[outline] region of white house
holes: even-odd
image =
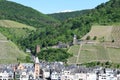
[[[97,80],[97,74],[95,73],[87,73],[87,80]]]
[[[43,77],[45,78],[49,78],[50,76],[50,71],[45,69],[43,69]]]
[[[100,74],[99,76],[99,80],[117,80],[117,77],[113,76],[115,75],[110,73],[108,74]],[[118,78],[118,80],[119,80],[119,79]]]
[[[87,80],[87,74],[85,73],[76,73],[74,76],[74,80]]]
[[[0,73],[0,80],[8,80],[8,76],[9,76],[7,72],[3,72],[5,73]]]
[[[120,80],[120,74],[117,74],[116,78],[117,76],[117,80]]]
[[[61,80],[74,80],[74,74],[71,74],[71,72],[66,70],[64,71],[63,71],[61,76]]]
[[[58,72],[54,71],[53,71],[51,75],[51,80],[59,80],[60,78],[60,74]]]
[[[10,74],[6,71],[4,71],[0,73],[0,80],[8,80],[13,79],[13,75]]]

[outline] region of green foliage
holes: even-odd
[[[31,59],[31,57],[30,56],[26,56],[25,61],[28,63],[32,62]]]
[[[0,0],[1,1],[7,1],[5,0]]]
[[[113,38],[112,43],[114,43],[115,42]]]
[[[0,59],[0,64],[3,64],[4,62],[4,64],[17,63],[17,59],[20,58],[22,60],[26,59],[25,58],[27,55],[21,50],[12,42],[8,40],[7,39],[5,36],[0,33],[0,56],[1,54]],[[26,61],[22,61],[24,62]],[[0,30],[0,32],[1,32],[1,31]]]
[[[12,28],[0,27],[0,32],[6,36],[8,41],[9,40],[10,40],[19,46],[19,48],[21,48],[25,50],[24,46],[21,46],[20,44],[22,39],[26,38],[27,36],[28,38],[28,34],[29,34],[33,31],[27,28]]]
[[[67,60],[71,55],[64,50],[62,49],[49,49],[45,50],[42,50],[38,55],[39,59],[42,60],[49,61],[50,62],[57,61],[61,61],[66,62]]]
[[[104,36],[100,38],[99,37],[100,42],[104,42],[105,40]]]
[[[24,59],[18,58],[17,57],[17,62],[24,62],[29,63],[33,63],[33,61],[31,61],[30,55],[27,55]]]
[[[95,36],[94,35],[93,40],[96,40],[97,38],[97,36]]]
[[[90,40],[90,36],[88,36],[87,35],[86,40]]]
[[[97,61],[98,62],[93,62],[81,64],[81,65],[85,65],[87,67],[92,67],[99,66],[107,68],[120,68],[120,64],[116,63],[108,62],[109,61],[105,62],[101,62]]]

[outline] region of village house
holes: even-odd
[[[74,77],[70,70],[64,70],[63,72],[62,70],[61,80],[73,80],[74,78]]]
[[[50,78],[50,69],[49,69],[45,68],[47,69],[42,69],[43,71],[43,78],[48,79]]]
[[[87,80],[97,80],[97,74],[95,73],[87,73]]]
[[[87,74],[85,73],[75,73],[74,78],[74,80],[87,80]]]
[[[116,73],[117,72],[115,72],[111,69],[105,69],[103,72],[98,74],[98,79],[101,80],[117,80]]]
[[[61,80],[61,74],[55,71],[54,70],[51,74],[51,78],[50,76],[51,80]]]
[[[6,69],[5,69],[1,72],[0,73],[0,80],[10,80],[14,79],[14,73],[13,75],[14,72],[10,70]]]

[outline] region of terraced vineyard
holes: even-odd
[[[23,51],[20,51],[16,45],[10,41],[8,41],[6,37],[0,33],[0,63],[16,63],[17,61],[17,59],[25,59],[26,55]]]
[[[97,36],[98,39],[96,41],[99,43],[93,44],[92,43],[90,44],[82,43],[82,45],[81,49],[79,49],[77,49],[81,47],[79,47],[75,48],[77,47],[73,46],[69,49],[69,53],[72,53],[73,55],[73,57],[68,59],[68,63],[70,64],[74,63],[75,64],[87,63],[88,62],[99,61],[104,62],[109,61],[115,63],[120,63],[120,26],[112,26],[114,27],[110,26],[93,26],[90,32],[81,39],[85,39],[88,35],[92,38],[95,36]],[[105,40],[104,42],[99,42],[98,38],[99,39],[101,37],[104,36]],[[75,57],[77,56],[75,55],[79,53],[76,52],[79,52],[79,50],[81,50],[80,52],[79,55],[80,53],[79,57]],[[78,62],[77,63],[77,59],[75,58],[78,58]],[[79,46],[78,44],[77,46]]]
[[[94,47],[96,46],[90,45],[85,44],[85,46],[84,44],[81,50],[81,52],[79,58],[79,63],[84,63],[90,61],[96,60],[97,58],[96,49]]]
[[[80,52],[80,55],[78,59],[78,63],[76,63],[77,58],[76,55],[78,53],[74,53],[73,51],[74,47],[71,47],[70,51],[69,49],[69,53],[73,53],[73,57],[69,58],[68,60],[68,64],[78,64],[90,62],[99,61],[104,62],[108,61],[116,63],[120,63],[120,49],[113,48],[109,48],[99,44],[94,45],[96,44],[83,44],[83,46]]]
[[[87,36],[91,36],[90,37],[92,40],[95,35],[97,37],[97,41],[98,40],[103,37],[104,37],[104,40],[107,41],[111,41],[111,34],[113,27],[114,26],[103,26],[95,25],[94,27],[93,25],[89,33],[88,33],[81,39],[84,39],[85,40]]]
[[[70,64],[74,63],[72,64],[76,63],[77,58],[80,46],[78,45],[77,45],[70,47],[70,49],[68,51],[69,53],[74,54],[73,57],[72,56],[69,60],[68,58],[68,63],[72,63]]]
[[[111,35],[113,40],[114,40],[114,42],[113,46],[120,47],[120,26],[114,26],[112,29]]]

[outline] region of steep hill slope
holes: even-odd
[[[17,63],[19,59],[24,60],[27,55],[22,51],[20,51],[16,45],[12,42],[8,40],[7,39],[5,36],[0,33],[0,63],[5,63],[3,64],[10,63]]]
[[[53,18],[52,18],[37,11],[29,7],[24,6],[20,4],[14,2],[3,0],[1,0],[0,3],[0,19],[4,19],[17,21],[22,23],[30,25],[36,27],[52,26],[54,26],[58,24],[59,22]]]
[[[89,33],[88,33],[81,39],[86,40],[87,37],[90,36],[90,40],[93,40],[94,37],[96,37],[96,40],[100,42],[102,41],[102,43],[105,43],[103,44],[109,47],[111,47],[120,48],[120,43],[119,45],[120,41],[120,25],[116,26],[118,25],[105,26],[101,26],[97,25],[96,26],[92,26],[92,27]]]
[[[19,48],[23,47],[18,44],[18,41],[28,36],[31,31],[35,31],[36,29],[34,27],[19,23],[14,21],[8,20],[0,20],[0,63],[5,63],[3,64],[10,63],[17,63],[23,61],[21,62],[25,62],[26,60],[26,56],[30,56],[26,54],[23,52],[24,51]],[[2,35],[3,34],[5,35]]]
[[[115,63],[120,63],[120,57],[119,59],[120,55],[120,49],[118,48],[114,48],[106,47],[105,45],[99,44],[82,44],[82,47],[77,46],[79,47],[76,48],[75,46],[72,46],[68,52],[74,55],[72,56],[74,57],[69,58],[68,60],[68,64],[79,64],[93,62],[97,61],[102,62],[107,62],[107,61]],[[74,49],[78,51],[73,52],[72,50]]]
[[[68,61],[69,64],[73,64],[71,63],[78,64],[92,62],[96,61],[105,62],[107,61],[115,63],[120,63],[120,57],[119,59],[120,55],[120,28],[119,24],[117,27],[116,25],[106,26],[94,25],[96,26],[92,26],[92,27],[89,33],[88,33],[82,38],[83,42],[82,41],[80,45],[77,45],[70,47],[71,48],[67,51],[72,54],[73,54],[73,57],[69,58]],[[87,36],[90,36],[90,41],[89,39],[87,44],[86,41],[86,40]],[[93,40],[94,36],[96,36],[96,40]],[[82,45],[82,47],[79,46]],[[79,53],[79,57],[78,55]],[[89,43],[90,42],[92,43]]]
[[[29,33],[30,35],[31,33],[36,31],[36,28],[35,28],[31,26],[30,26],[20,23],[10,20],[0,20],[0,33],[4,34],[4,36],[6,36],[8,40],[10,40],[17,44],[19,47],[20,48],[25,46],[22,46],[19,44],[21,41],[23,39],[27,37],[28,37]]]
[[[90,36],[91,41],[96,35],[97,40],[98,40],[103,37],[104,37],[104,40],[107,41],[112,41],[112,37],[111,34],[113,26],[103,26],[95,25],[97,26],[92,26],[92,27],[89,33],[88,33],[81,39],[85,39],[84,40],[88,37],[86,36]]]

